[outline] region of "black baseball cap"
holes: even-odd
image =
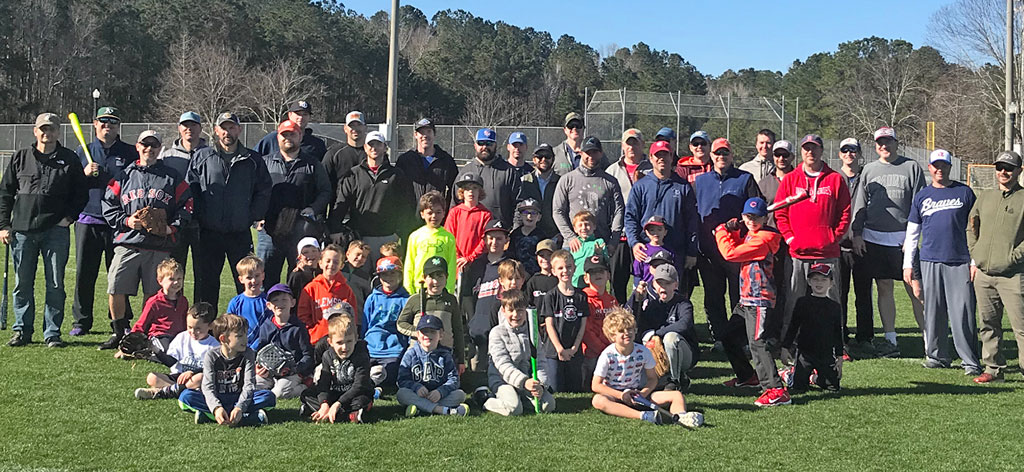
[[[549,144],[543,143],[534,149],[532,156],[541,156],[549,158],[554,158],[554,153],[553,148]]]
[[[507,236],[509,233],[509,229],[505,227],[501,221],[497,219],[493,219],[485,226],[484,234],[494,231],[499,231],[505,233]]]
[[[594,270],[609,270],[608,263],[606,259],[601,255],[595,254],[586,259],[584,263],[584,272],[590,272]]]
[[[304,111],[312,113],[312,109],[310,105],[307,101],[303,100],[298,101],[294,102],[289,105],[288,112],[297,112]]]
[[[585,139],[581,147],[581,152],[598,151],[603,151],[602,144],[600,140],[596,137],[590,136]]]
[[[465,172],[459,176],[455,183],[457,187],[461,187],[467,184],[475,184],[483,187],[483,181],[480,175],[476,174],[472,172]]]
[[[448,274],[448,263],[443,257],[435,256],[427,259],[424,264],[422,273],[425,275],[429,275],[437,273],[441,273]]]

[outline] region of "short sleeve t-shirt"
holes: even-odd
[[[642,373],[648,369],[653,369],[656,363],[652,353],[642,344],[634,343],[633,349],[629,355],[623,355],[618,352],[615,344],[608,345],[601,353],[597,360],[594,375],[604,378],[604,384],[616,390],[635,389],[641,388]]]
[[[185,371],[198,372],[202,372],[203,368],[203,360],[205,355],[208,351],[219,347],[220,343],[211,334],[201,340],[194,340],[186,330],[177,334],[168,347],[166,353],[179,361],[170,368],[171,374],[177,374]]]
[[[538,311],[541,316],[548,319],[547,323],[553,323],[560,342],[564,348],[572,347],[579,332],[583,319],[589,315],[589,308],[586,295],[582,290],[576,289],[570,297],[565,295],[556,287],[541,297]],[[553,342],[547,338],[544,348],[544,355],[549,358],[557,358],[557,353]]]
[[[908,221],[919,224],[921,231],[920,259],[924,261],[943,263],[964,264],[971,260],[967,245],[966,232],[969,214],[976,199],[975,195],[971,188],[959,182],[952,182],[947,188],[925,187],[914,197]]]

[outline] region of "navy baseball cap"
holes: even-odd
[[[502,232],[507,235],[509,234],[509,230],[500,220],[496,219],[492,219],[485,227],[484,232],[485,235],[490,232],[494,231],[498,231]]]
[[[583,143],[581,147],[581,152],[598,151],[603,151],[602,144],[598,138],[592,136],[586,138]]]
[[[308,102],[304,100],[301,100],[291,103],[287,111],[290,112],[299,112],[301,111],[312,112],[312,108]]]
[[[435,129],[435,126],[430,119],[426,118],[422,118],[414,124],[414,130],[418,131],[423,128]]]
[[[508,143],[511,144],[517,143],[521,143],[525,145],[527,144],[527,138],[525,134],[517,131],[510,134],[508,139]]]
[[[428,314],[424,314],[419,320],[416,327],[418,331],[423,331],[428,329],[437,330],[443,330],[443,324],[441,320],[436,316]]]
[[[492,129],[486,128],[482,128],[477,131],[475,139],[477,141],[485,141],[496,142],[496,132]]]
[[[763,216],[767,215],[767,204],[761,197],[754,197],[749,199],[745,202],[742,214],[748,214],[756,216]]]
[[[811,143],[815,144],[820,147],[823,147],[823,140],[819,135],[815,134],[807,134],[801,141],[800,146],[802,147],[806,144]]]
[[[676,133],[672,128],[668,127],[662,127],[656,134],[655,138],[663,137],[671,140],[676,138]]]
[[[232,122],[237,125],[240,125],[240,122],[238,118],[235,114],[229,112],[225,112],[218,116],[216,121],[216,125],[219,126],[227,122]]]
[[[663,249],[656,252],[649,257],[648,262],[653,265],[654,261],[662,261],[670,263],[673,262],[674,258],[672,254],[668,251]]]

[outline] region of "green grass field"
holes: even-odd
[[[1017,470],[1022,454],[1018,425],[1024,401],[1020,373],[1014,368],[1006,383],[979,387],[959,370],[926,370],[920,366],[922,346],[905,294],[898,293],[900,345],[907,358],[857,361],[845,364],[842,395],[832,396],[817,392],[795,397],[793,406],[761,410],[754,406],[755,391],[727,389],[719,384],[732,376],[723,357],[704,352],[687,399],[690,408],[704,412],[708,424],[698,431],[609,417],[592,409],[587,395],[559,395],[557,414],[507,418],[474,410],[469,418],[425,417],[406,419],[396,401],[378,401],[372,413],[374,424],[312,424],[297,417],[298,400],[281,401],[270,413],[270,426],[233,429],[197,424],[171,400],[137,401],[131,393],[157,364],[119,360],[95,348],[105,334],[68,339],[70,347],[52,350],[39,344],[42,327],[37,328],[37,344],[21,348],[0,347],[0,470],[115,470],[119,471],[188,470],[667,470],[697,469],[734,470]],[[222,307],[234,292],[227,274],[222,283]],[[473,374],[464,379],[470,390],[484,379]],[[74,285],[73,255],[67,273],[68,288]],[[1017,358],[1012,342],[1004,342],[1008,357]],[[64,332],[70,329],[71,289]],[[37,290],[37,305],[42,306],[42,289]],[[99,303],[97,314],[105,313],[106,303]],[[185,294],[192,294],[187,280]]]

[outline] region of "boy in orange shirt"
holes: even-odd
[[[610,343],[603,331],[604,320],[607,314],[620,305],[618,301],[607,289],[610,273],[607,261],[599,255],[594,255],[584,262],[584,280],[587,285],[583,290],[587,297],[590,314],[586,324],[582,342],[583,358],[583,391],[590,389],[593,375],[597,360],[601,353]]]
[[[306,327],[309,332],[311,344],[318,345],[328,332],[328,325],[327,320],[323,315],[323,311],[339,302],[346,302],[353,307],[355,312],[359,312],[360,308],[353,292],[346,279],[341,272],[344,262],[344,250],[338,245],[330,244],[321,253],[320,262],[321,274],[316,277],[305,287],[300,295],[297,313],[297,317]],[[321,346],[317,346],[318,350],[322,352]],[[326,339],[323,344],[326,345]]]

